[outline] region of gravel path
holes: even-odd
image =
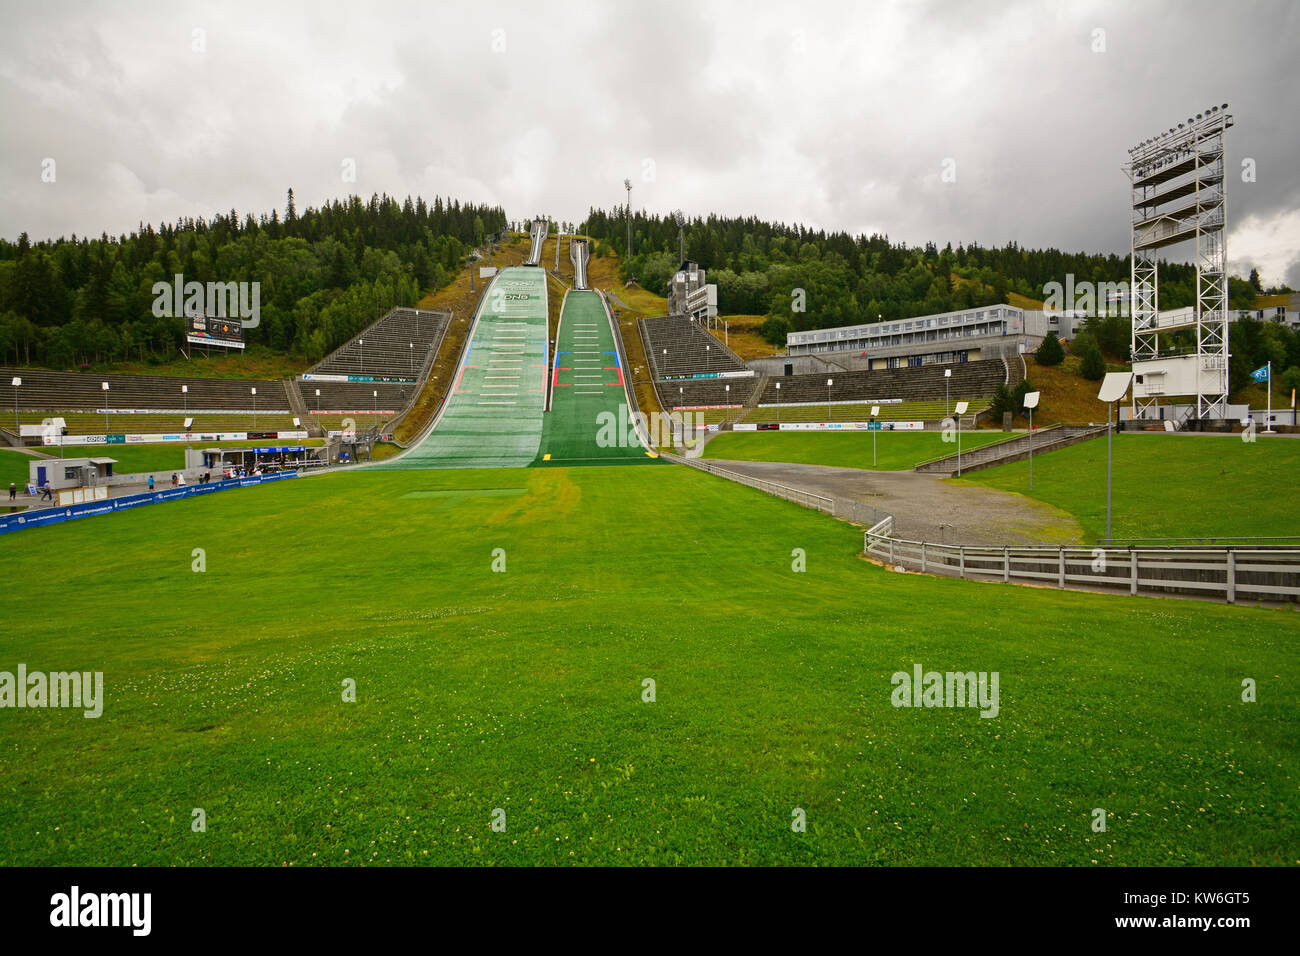
[[[1058,545],[1082,543],[1082,531],[1071,515],[1043,502],[995,489],[951,483],[939,477],[907,471],[886,472],[813,465],[709,459],[722,468],[835,499],[835,514],[867,526],[873,521],[872,507],[895,516],[895,535],[902,538],[969,545]]]

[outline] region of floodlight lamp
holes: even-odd
[[[19,387],[22,383],[22,379],[19,377],[13,377],[11,383],[13,387]]]
[[[879,416],[880,412],[880,405],[873,405],[871,409],[871,416],[874,418]]]
[[[1041,392],[1037,391],[1025,393],[1023,403],[1023,407],[1027,409],[1033,409],[1038,406]]]
[[[1099,391],[1098,399],[1103,402],[1108,403],[1120,401],[1128,390],[1134,373],[1130,372],[1110,372],[1106,373]]]
[[[945,368],[944,373],[944,378],[951,378],[951,368]]]
[[[958,416],[964,415],[967,411],[969,407],[969,401],[958,401],[954,408],[954,414]]]
[[[103,391],[108,391],[110,387],[108,381],[103,381],[105,382],[101,382],[101,387]]]

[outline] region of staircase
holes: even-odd
[[[310,437],[322,437],[324,432],[320,425],[310,415],[306,404],[298,387],[297,381],[293,379],[285,380],[286,393],[294,416],[298,417],[302,429],[307,431]]]

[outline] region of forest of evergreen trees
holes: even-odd
[[[14,243],[0,238],[0,362],[71,369],[125,360],[160,362],[173,358],[184,339],[184,321],[153,316],[153,284],[182,274],[187,282],[260,282],[261,323],[247,332],[247,341],[316,362],[391,307],[413,305],[424,291],[443,287],[464,264],[469,251],[507,226],[504,209],[438,198],[350,197],[298,212],[290,189],[283,213],[227,215],[140,228],[129,235],[30,242],[26,232]],[[786,332],[943,312],[1006,301],[1010,292],[1041,300],[1047,282],[1116,282],[1129,280],[1128,257],[974,245],[910,247],[881,235],[853,236],[758,220],[712,216],[685,224],[685,255],[704,266],[718,286],[721,313],[765,315],[764,334],[773,344],[784,345]],[[679,230],[672,218],[632,214],[634,257],[620,262],[621,276],[662,295],[679,263]],[[1250,369],[1272,359],[1277,372],[1300,386],[1300,337],[1272,323],[1239,323],[1234,336],[1232,375],[1236,389]],[[623,251],[628,231],[624,208],[592,211],[579,229],[594,238],[597,256]],[[1188,306],[1195,301],[1195,268],[1166,262],[1159,275],[1161,308]],[[1096,323],[1092,335],[1108,354],[1126,359],[1127,319]],[[1248,280],[1230,279],[1232,307],[1247,308],[1262,289],[1254,272]],[[793,313],[791,291],[804,289],[806,311]]]
[[[127,359],[161,361],[173,357],[184,338],[184,320],[153,316],[153,285],[181,273],[187,282],[260,282],[261,325],[246,331],[246,341],[317,360],[394,305],[413,306],[423,290],[437,289],[450,281],[474,245],[506,225],[503,209],[451,200],[373,196],[367,201],[355,196],[298,212],[290,189],[285,210],[259,216],[230,214],[141,228],[129,235],[31,242],[24,232],[16,244],[0,238],[0,361],[64,369]]]
[[[787,332],[939,313],[1007,301],[1009,291],[1041,301],[1045,284],[1073,274],[1076,282],[1127,282],[1131,276],[1127,256],[1063,252],[1055,249],[1030,250],[1013,243],[1001,248],[957,245],[910,247],[881,235],[853,236],[746,218],[710,217],[689,221],[685,227],[685,255],[707,269],[709,280],[717,284],[720,313],[765,315],[764,337],[782,346]],[[635,277],[643,288],[663,295],[679,263],[679,231],[672,218],[632,213],[633,258],[620,264],[624,280]],[[624,251],[627,240],[626,209],[591,210],[583,229],[597,241],[596,254]],[[1165,262],[1160,273],[1161,308],[1174,308],[1195,303],[1195,267]],[[1257,290],[1244,280],[1233,279],[1230,286],[1234,306],[1248,307]],[[792,312],[792,289],[806,290],[806,312]]]

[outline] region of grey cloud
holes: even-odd
[[[1232,103],[1231,171],[1247,156],[1257,163],[1258,182],[1229,184],[1233,221],[1300,211],[1298,97],[1300,68],[1293,51],[1300,15],[1286,2],[1223,5],[1202,0],[1126,3],[745,4],[704,1],[649,5],[484,3],[469,6],[329,3],[298,7],[245,3],[213,8],[158,3],[111,10],[89,5],[13,8],[0,47],[0,235],[122,232],[142,221],[277,207],[290,184],[303,205],[348,193],[442,194],[502,204],[513,217],[540,212],[579,221],[589,206],[621,203],[623,177],[634,180],[633,203],[653,211],[721,212],[855,231],[880,230],[907,241],[1004,243],[1126,253],[1128,213],[1121,165],[1129,145],[1213,103]],[[40,183],[40,160],[58,159],[59,183]],[[191,29],[207,30],[207,52],[191,52]],[[340,180],[345,156],[357,161],[357,183]],[[956,160],[957,182],[940,181],[945,158]],[[1106,52],[1090,49],[1096,28],[1105,29]],[[493,30],[504,30],[505,52],[492,51]],[[640,178],[645,158],[655,162],[655,181]],[[1198,41],[1210,49],[1202,59],[1188,55]]]

